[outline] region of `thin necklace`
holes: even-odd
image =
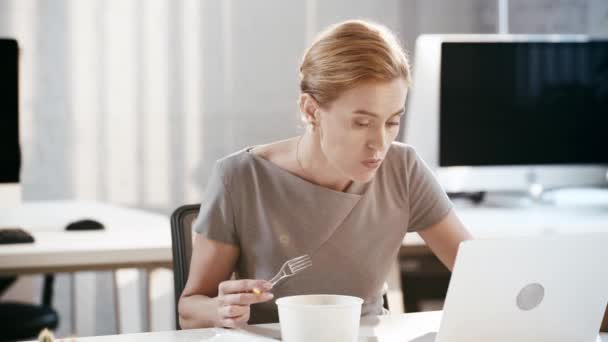
[[[295,157],[300,169],[301,169],[304,174],[303,175],[306,179],[306,177],[308,174],[307,170],[305,169],[300,160],[299,155],[299,149],[300,143],[303,137],[303,135],[301,135],[298,140],[297,144],[296,145]],[[352,182],[353,181],[349,182],[352,183]]]
[[[307,173],[300,160],[299,155],[299,149],[300,143],[303,137],[303,135],[301,135],[298,140],[297,144],[296,145],[296,160],[300,168],[305,175]]]

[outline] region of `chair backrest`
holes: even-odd
[[[179,316],[177,311],[179,299],[187,281],[188,277],[190,262],[192,251],[192,224],[198,215],[201,204],[190,204],[181,206],[175,210],[171,216],[171,229],[174,279],[175,310],[176,328],[181,329],[179,322]]]

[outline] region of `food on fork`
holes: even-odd
[[[54,336],[52,332],[45,328],[40,333],[38,337],[38,341],[41,342],[54,342],[55,340]]]

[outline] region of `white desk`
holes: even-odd
[[[0,209],[0,226],[15,225],[24,227],[33,233],[37,243],[28,245],[0,246],[0,274],[14,274],[113,269],[126,267],[153,268],[159,266],[170,267],[172,258],[169,220],[165,216],[93,202],[51,201],[27,203],[15,210]],[[562,234],[597,231],[608,231],[608,211],[606,207],[583,208],[565,207],[540,207],[519,209],[475,207],[456,207],[457,214],[476,238],[523,236],[546,234]],[[91,217],[106,223],[105,231],[85,232],[67,232],[62,230],[68,222],[83,217]],[[424,243],[417,234],[408,234],[404,241],[404,248],[412,251],[419,250],[429,253]],[[397,298],[391,302],[400,303],[400,290],[398,286],[397,275],[392,277],[395,281],[389,281],[389,300],[393,292]],[[163,312],[170,312],[172,307],[158,308]]]
[[[391,341],[400,342],[433,342],[434,332],[438,330],[441,318],[441,311],[369,317],[362,318],[358,341],[365,342],[387,342]],[[197,329],[191,330],[105,336],[84,338],[78,338],[78,342],[102,342],[106,341],[121,342],[176,342],[209,341],[220,342],[239,341],[262,342],[277,341],[280,337],[280,324],[250,325],[243,330],[229,330],[216,328],[210,329]],[[602,334],[601,341],[608,342],[608,334]]]
[[[115,269],[127,267],[144,267],[171,266],[171,241],[169,217],[149,212],[93,202],[56,201],[26,203],[19,207],[11,209],[0,209],[0,227],[18,226],[26,229],[34,236],[35,242],[31,244],[0,245],[0,274],[8,274],[84,271],[104,269]],[[98,231],[64,231],[65,227],[68,223],[81,218],[93,218],[105,224],[105,229]]]
[[[0,208],[0,227],[21,227],[27,230],[34,236],[35,242],[31,244],[0,245],[0,274],[17,275],[41,273],[73,272],[107,270],[115,270],[132,267],[149,270],[159,267],[172,268],[171,238],[169,218],[163,215],[94,202],[70,201],[41,201],[39,202],[27,202],[16,208]],[[114,273],[114,287],[116,296],[121,298],[113,303],[117,312],[122,311],[131,313],[117,316],[119,331],[145,331],[149,325],[149,314],[146,321],[139,313],[141,307],[150,308],[150,293],[147,294],[148,300],[147,304],[140,299],[139,282],[136,270],[124,270]],[[89,294],[95,293],[96,280],[94,274],[80,273],[72,277],[72,331],[76,333],[94,331],[95,318],[95,298]],[[106,229],[97,231],[64,231],[68,223],[83,218],[92,218],[103,223]],[[88,291],[77,291],[84,288]]]
[[[463,223],[471,232],[475,238],[493,238],[563,234],[572,234],[586,232],[608,232],[608,206],[585,207],[563,206],[539,206],[527,208],[496,208],[468,206],[464,207],[456,206],[456,212]],[[418,234],[407,234],[403,245],[410,246],[421,246],[425,244]]]
[[[0,274],[15,274],[121,268],[126,267],[142,267],[171,266],[171,243],[169,219],[162,215],[93,202],[51,201],[27,203],[14,210],[0,209],[0,227],[13,225],[27,228],[37,240],[34,244],[25,244],[0,246]],[[471,207],[463,208],[457,207],[455,211],[476,238],[489,238],[608,231],[608,208],[545,207],[518,209]],[[106,223],[105,231],[67,232],[62,230],[68,222],[83,217],[91,217]],[[408,234],[404,241],[404,246],[424,246],[422,239],[416,234]]]

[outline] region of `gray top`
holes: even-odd
[[[228,156],[218,161],[209,180],[199,214],[193,225],[195,231],[211,239],[235,245],[241,249],[235,272],[237,279],[270,279],[287,259],[306,254],[312,254],[313,266],[295,276],[278,283],[272,291],[275,296],[273,301],[251,305],[250,324],[278,322],[278,313],[274,300],[285,296],[304,294],[345,294],[363,298],[362,315],[381,315],[383,287],[392,261],[396,258],[406,232],[424,229],[441,220],[453,206],[430,170],[411,146],[393,143],[373,180],[367,183],[354,183],[343,193],[307,181],[246,149]]]

